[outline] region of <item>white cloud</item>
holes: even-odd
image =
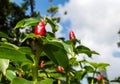
[[[66,21],[70,20],[70,29],[67,30],[71,30],[72,29],[75,33],[78,39],[81,39],[83,44],[84,44],[90,48],[95,50],[99,52],[102,55],[100,56],[94,57],[94,60],[97,61],[101,61],[109,63],[112,66],[108,67],[108,73],[109,79],[113,79],[115,77],[120,76],[120,68],[118,68],[118,67],[120,63],[120,58],[115,58],[113,55],[114,52],[120,52],[120,50],[117,46],[117,44],[116,44],[119,38],[117,33],[120,27],[120,0],[69,0],[64,6],[59,4],[60,10],[59,12],[62,18],[62,22],[66,22]],[[63,15],[64,10],[65,12],[67,9],[68,14],[66,15],[67,16]]]

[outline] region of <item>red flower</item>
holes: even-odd
[[[62,66],[58,66],[57,68],[58,72],[63,72],[63,70]]]
[[[35,35],[46,36],[46,31],[44,22],[39,22],[37,26],[35,28],[34,33]]]
[[[104,75],[102,74],[99,75],[95,78],[99,81],[101,81],[103,79]]]
[[[42,68],[44,67],[44,61],[41,61],[39,65],[41,69]]]
[[[73,31],[70,31],[69,34],[69,39],[71,40],[75,39],[75,35]]]

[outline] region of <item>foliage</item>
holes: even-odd
[[[113,81],[112,79],[111,82],[115,82],[120,83],[120,77],[116,77]]]
[[[38,36],[31,32],[32,33],[21,33],[21,35],[24,34],[21,39],[20,37],[19,40],[19,44],[22,46],[17,46],[9,42],[9,40],[14,40],[5,34],[6,33],[0,32],[1,43],[0,41],[0,56],[1,60],[7,60],[1,63],[1,67],[5,65],[2,64],[5,62],[5,63],[7,67],[3,67],[1,70],[2,73],[3,71],[3,75],[1,72],[1,80],[3,80],[4,75],[7,80],[5,80],[13,84],[22,83],[22,84],[26,83],[24,84],[53,84],[57,82],[59,83],[63,81],[67,83],[65,84],[69,84],[78,83],[79,80],[81,80],[87,76],[87,75],[92,73],[93,74],[92,79],[90,83],[93,84],[94,84],[95,80],[95,74],[98,74],[99,70],[106,70],[106,67],[110,65],[105,63],[100,63],[90,62],[84,59],[85,60],[79,60],[79,61],[76,59],[79,54],[85,54],[89,57],[91,58],[93,54],[99,55],[98,53],[81,44],[79,40],[77,38],[73,39],[75,41],[69,40],[61,40],[55,37],[55,35],[54,35],[57,31],[59,27],[58,27],[57,23],[51,20],[50,18],[46,17],[45,18],[46,24],[50,24],[53,31],[51,32],[47,32],[47,35],[45,36]],[[28,19],[24,19],[18,22],[14,28],[14,29],[25,28],[27,27],[32,28],[31,26],[35,27],[35,26],[40,20],[37,18],[26,18]],[[60,66],[63,68],[61,72],[57,71],[57,67]],[[44,61],[44,66],[40,67],[39,64],[42,61]],[[82,67],[78,70],[75,70],[74,67],[78,66]],[[76,43],[77,45],[74,44]],[[0,82],[3,83],[5,82]],[[57,26],[57,30],[56,28]]]
[[[8,0],[4,0],[4,2],[0,2],[1,3],[6,3],[5,5],[1,4],[2,11],[1,15],[3,15],[3,19],[1,16],[0,19],[4,21],[0,24],[0,30],[2,30],[2,32],[0,32],[0,77],[0,83],[5,84],[80,84],[80,82],[83,78],[87,78],[89,84],[100,83],[102,82],[100,81],[97,81],[96,76],[100,74],[100,70],[102,70],[106,71],[106,67],[110,65],[106,63],[102,63],[90,62],[85,59],[77,60],[77,57],[82,55],[83,53],[91,59],[94,53],[95,56],[100,54],[95,51],[90,49],[86,46],[81,44],[80,40],[74,37],[73,39],[65,40],[58,38],[56,38],[55,34],[59,29],[58,22],[60,21],[60,17],[54,17],[58,10],[58,7],[54,6],[52,6],[46,11],[51,14],[49,18],[49,16],[43,17],[30,17],[25,15],[25,10],[27,9],[28,5],[31,5],[31,16],[34,16],[34,10],[33,12],[34,7],[34,0],[30,0],[32,3],[29,2],[29,0],[25,0],[22,7],[17,6],[16,4],[12,3]],[[43,36],[37,35],[33,32],[36,26],[40,21],[44,21],[47,26],[48,23],[51,27],[52,32],[46,32],[46,36]],[[23,29],[23,30],[27,28],[31,31],[27,32],[20,32],[19,30]],[[15,32],[7,32],[7,29],[3,29],[8,27],[8,30],[16,31],[18,31],[17,33]],[[8,18],[11,19],[9,18],[14,17],[10,20],[10,24],[8,24]],[[104,77],[101,81],[105,80],[107,81],[107,78]],[[8,5],[10,10],[6,10]],[[75,67],[80,67],[77,71]],[[14,8],[19,10],[15,11]],[[52,2],[52,0],[49,1]],[[58,69],[59,66],[59,71]]]
[[[0,8],[1,8],[0,13],[0,21],[1,19],[0,24],[0,31],[2,31],[8,34],[12,31],[12,29],[18,21],[23,19],[24,18],[29,16],[25,15],[25,12],[27,8],[27,5],[23,4],[23,6],[21,7],[14,3],[13,3],[9,0],[2,0],[4,1],[0,0],[0,5],[1,3]]]

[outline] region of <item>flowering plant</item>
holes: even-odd
[[[18,22],[15,27],[14,30],[16,30],[23,29],[27,27],[32,30],[28,33],[29,32],[21,32],[19,37],[13,38],[9,37],[9,36],[2,32],[0,32],[0,55],[1,76],[0,78],[2,83],[9,84],[37,84],[64,84],[62,83],[69,84],[80,84],[80,80],[84,78],[88,78],[88,80],[89,84],[94,84],[97,82],[96,77],[95,79],[97,73],[98,75],[99,70],[106,70],[106,67],[110,64],[104,63],[102,63],[90,62],[86,59],[77,60],[77,57],[82,55],[79,54],[84,54],[90,58],[91,58],[93,54],[98,55],[100,54],[96,52],[81,44],[80,40],[77,39],[73,31],[69,34],[70,39],[69,40],[65,40],[58,38],[56,38],[55,34],[58,30],[59,27],[56,22],[47,17],[44,18],[46,19],[40,18],[30,18],[24,19]],[[52,31],[53,32],[48,32],[46,26],[46,24],[50,24]],[[15,45],[15,44],[11,42],[16,39],[19,39],[17,40],[19,44]],[[77,70],[73,67],[81,67]],[[89,74],[94,74],[90,77]]]

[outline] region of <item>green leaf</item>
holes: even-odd
[[[10,84],[37,84],[32,81],[29,81],[25,79],[16,77],[17,78],[14,78]]]
[[[71,44],[64,43],[63,41],[55,40],[50,40],[45,42],[47,43],[45,44],[50,44],[58,47],[63,49],[69,54],[73,54],[73,48]]]
[[[15,78],[17,77],[15,72],[14,72],[11,70],[7,70],[6,75],[7,78],[11,81]]]
[[[89,66],[86,66],[84,67],[87,72],[93,72],[94,71],[93,67]]]
[[[23,38],[20,37],[19,41],[22,43],[23,42],[27,39],[31,38],[34,39],[32,38],[37,38],[38,36],[32,33],[29,34],[24,37],[25,38],[21,37]]]
[[[99,69],[102,70],[106,70],[106,67],[110,65],[106,63],[99,63],[98,66]]]
[[[87,74],[85,70],[79,70],[81,71],[76,71],[75,76],[76,74],[76,78],[79,80],[82,80],[86,74]]]
[[[9,59],[16,62],[26,62],[31,63],[31,61],[25,56],[27,55],[13,48],[9,48],[2,46],[0,46],[0,58],[7,59]]]
[[[44,50],[48,57],[56,64],[62,66],[65,70],[67,68],[68,60],[67,53],[65,49],[64,48],[64,44],[63,46],[60,42],[54,41],[50,41],[46,43],[44,47]]]
[[[0,32],[0,38],[9,38],[8,35],[2,32]]]
[[[77,58],[72,58],[74,57],[70,58],[69,63],[69,64],[74,66],[78,66],[79,62],[75,59]]]
[[[32,54],[32,51],[30,47],[20,47],[18,50],[26,54]]]
[[[58,30],[58,26],[57,23],[56,23],[48,18],[46,18],[47,22],[51,25],[52,29],[53,34],[54,33]]]
[[[46,79],[36,83],[37,84],[53,84],[53,79],[47,79],[49,78]]]
[[[53,79],[48,79],[48,78],[39,82],[30,81],[23,78],[19,78],[17,77],[15,78],[14,78],[10,84],[53,84]]]
[[[24,28],[28,26],[36,26],[40,20],[37,18],[26,18],[28,19],[24,19],[18,22],[14,28],[14,29],[19,28]]]
[[[13,44],[6,42],[0,42],[0,46],[3,46],[8,48],[12,48],[19,49],[19,47]]]
[[[95,68],[99,67],[97,66],[99,65],[95,62],[87,62]]]
[[[63,48],[67,51],[66,52],[72,55],[74,54],[72,45],[64,43],[65,42],[61,42],[61,44],[65,47]]]
[[[97,68],[101,70],[106,70],[106,67],[110,65],[106,63],[101,63],[89,62],[89,64],[93,66],[95,68]]]
[[[0,59],[0,72],[1,70],[4,75],[6,74],[6,69],[8,68],[9,64],[9,60],[5,59]]]
[[[91,54],[95,54],[99,55],[100,54],[94,51],[92,51],[88,48],[82,45],[81,45],[76,48],[77,50],[78,55],[79,53],[83,53],[89,56],[90,57],[93,55]]]

